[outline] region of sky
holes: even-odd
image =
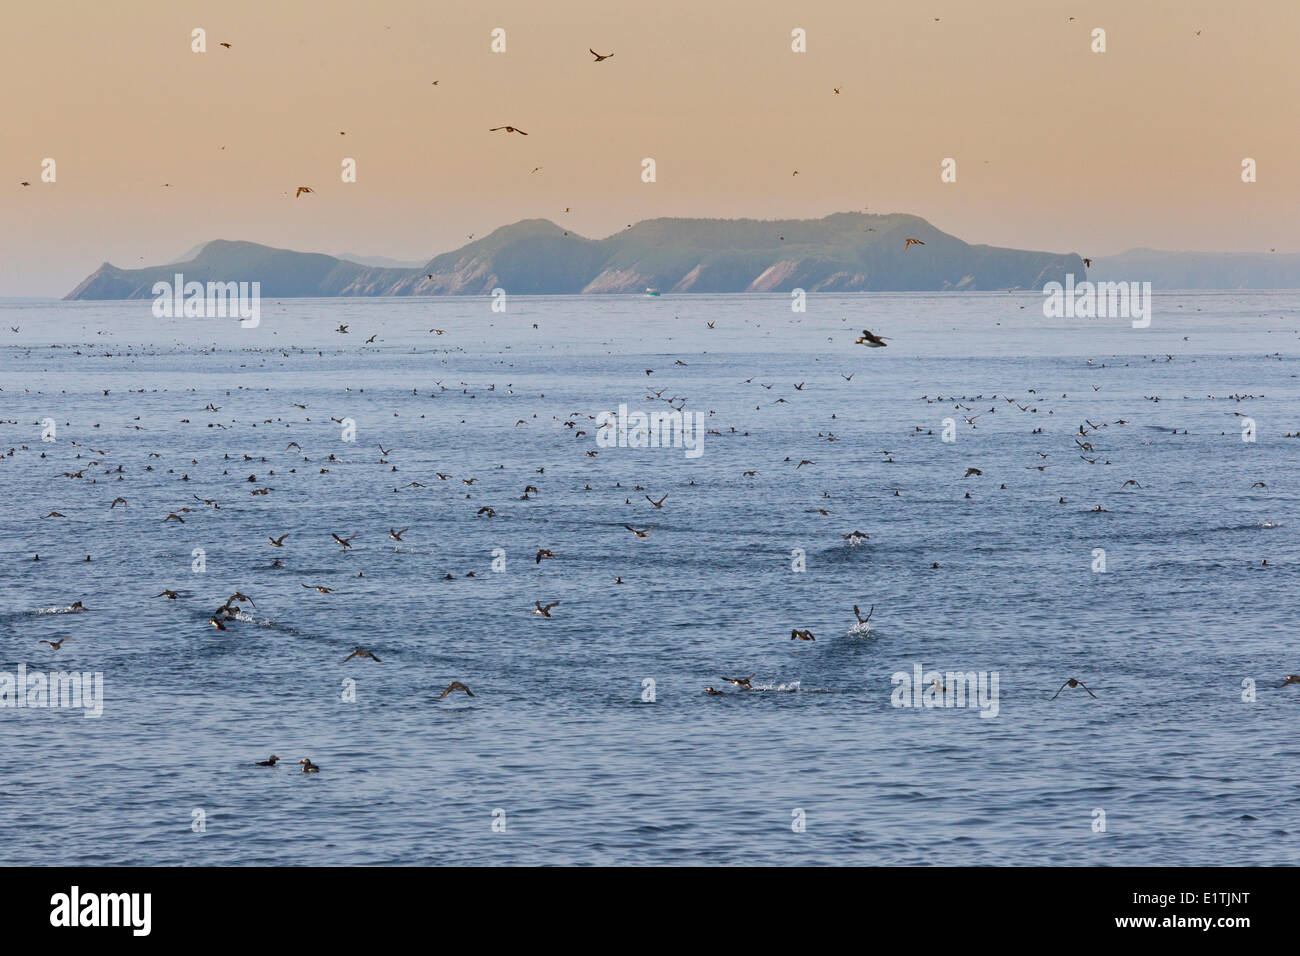
[[[969,242],[1101,257],[1133,247],[1299,253],[1300,71],[1295,68],[1300,6],[1296,0],[787,0],[503,0],[275,0],[43,0],[6,9],[6,51],[0,63],[6,114],[0,130],[0,296],[62,296],[105,260],[123,268],[170,262],[210,238],[241,239],[299,250],[423,261],[519,219],[540,217],[599,238],[653,217],[816,218],[838,211],[909,212]],[[1257,163],[1257,182],[1243,184],[1240,165],[1247,156]],[[193,29],[206,30],[207,52],[191,51]],[[956,182],[941,182],[943,159],[956,160]],[[655,159],[656,182],[642,182],[642,159]],[[356,182],[341,182],[343,159],[356,161]],[[806,30],[806,53],[791,50],[794,29]],[[505,29],[505,53],[491,50],[493,29]],[[46,157],[55,159],[55,183],[40,181]],[[1095,28],[1105,29],[1106,52],[1093,52]],[[487,131],[507,123],[529,135]],[[597,64],[587,48],[615,56]]]

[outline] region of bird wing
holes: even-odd
[[[1064,688],[1068,685],[1069,681],[1067,679],[1061,686],[1053,697],[1052,700],[1056,699]]]
[[[1094,699],[1098,699],[1096,695],[1081,681],[1079,681],[1080,686],[1084,687],[1084,688]]]

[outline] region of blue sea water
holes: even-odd
[[[1149,329],[1118,319],[1045,319],[1037,294],[812,296],[801,315],[785,296],[521,297],[494,313],[489,298],[265,301],[255,330],[224,319],[154,319],[148,303],[0,302],[0,670],[102,672],[103,710],[0,708],[0,842],[4,864],[1288,864],[1300,859],[1300,686],[1277,686],[1300,667],[1297,608],[1300,423],[1296,293],[1157,294]],[[594,416],[609,409],[667,410],[666,398],[709,417],[703,451],[596,447]],[[998,709],[894,707],[891,674],[924,670],[997,673]],[[235,589],[255,600],[221,633],[207,619]],[[853,345],[862,327],[890,337],[886,350]],[[869,633],[855,632],[852,606],[875,607]],[[722,679],[754,672],[754,691],[737,691]],[[435,699],[452,679],[475,692]],[[383,659],[342,661],[358,645]],[[530,610],[559,600],[549,620]]]

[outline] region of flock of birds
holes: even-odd
[[[201,477],[224,481],[232,494],[242,484],[248,496],[270,496],[276,489],[273,480],[284,471],[294,475],[302,465],[314,465],[321,477],[343,462],[333,452],[316,460],[303,453],[302,442],[293,439],[284,446],[284,459],[277,463],[262,455],[227,451],[219,461],[220,474],[200,475],[201,466],[197,459],[174,456],[166,473],[178,482],[178,487]],[[75,440],[70,442],[77,465],[71,470],[53,471],[52,478],[105,487],[104,500],[108,511],[133,507],[132,502],[118,490],[133,478],[124,456],[116,456],[104,447],[86,446]],[[920,397],[928,405],[950,405],[967,428],[977,429],[984,415],[996,415],[1010,408],[1018,414],[1031,416],[1056,414],[1047,398],[1031,387],[1023,398],[1003,394]],[[1072,440],[1079,458],[1090,465],[1112,465],[1099,449],[1097,436],[1102,431],[1131,424],[1127,419],[1096,421],[1086,418],[1076,426]],[[207,623],[218,632],[228,632],[237,622],[249,620],[242,612],[244,604],[256,608],[254,598],[237,589],[206,617]],[[173,501],[159,520],[160,524],[183,525],[201,511],[220,512],[223,504],[214,497],[189,493],[185,504]],[[655,493],[638,484],[627,490],[620,481],[614,488],[631,505],[630,491],[636,491],[650,509],[661,511],[669,506],[670,493],[662,490]],[[399,469],[393,458],[398,450],[380,443],[374,464],[383,468],[377,475],[390,475]],[[429,478],[439,482],[459,481],[471,501],[478,476],[457,476],[436,470]],[[647,400],[662,401],[678,411],[686,406],[688,397],[675,394],[665,397],[666,388],[648,393]],[[1056,466],[1056,452],[1039,451],[1027,468],[1042,473]],[[562,601],[538,599],[529,610],[542,619],[552,619]],[[58,501],[57,484],[51,483],[49,493],[57,507],[50,508],[40,517],[51,520],[68,518],[67,506]],[[330,531],[328,540],[343,553],[353,552],[357,535]],[[566,418],[553,416],[557,424],[572,431],[579,438],[590,437],[587,431],[577,427],[583,414],[574,411]],[[339,590],[337,582],[299,581],[300,587],[325,597]],[[341,662],[368,661],[382,664],[382,659],[367,647],[356,646]],[[292,546],[291,533],[265,534],[266,546],[279,551]],[[875,610],[874,603],[865,615],[854,605],[855,631],[866,633]],[[541,494],[540,477],[533,477],[524,484],[519,499],[529,501]],[[435,700],[442,700],[456,692],[475,697],[468,685],[453,679]],[[865,330],[855,343],[870,348],[885,347],[884,337]],[[625,522],[621,526],[636,539],[649,539],[655,525],[640,526]],[[964,465],[961,479],[985,479],[988,465]],[[188,595],[176,588],[164,588],[153,597],[171,602],[183,601]],[[790,640],[812,642],[817,639],[810,627],[791,627]],[[840,536],[849,546],[867,543],[871,535],[856,529]],[[1082,681],[1070,676],[1051,699],[1055,700],[1064,689],[1080,687],[1095,699],[1097,695]],[[163,465],[163,451],[150,451],[142,471],[151,472]],[[231,467],[236,462],[271,466],[263,477]],[[1144,485],[1135,478],[1127,478],[1116,490],[1127,494],[1141,491]],[[539,546],[533,556],[536,565],[558,556],[551,547]],[[410,528],[391,526],[386,537],[398,544],[404,542]],[[786,457],[785,462],[796,470],[817,466],[814,459]],[[752,690],[751,676],[744,678],[723,678],[740,692]],[[0,458],[0,463],[22,452],[33,452],[32,445],[11,446]],[[478,505],[475,515],[491,519],[498,514],[492,505]],[[739,385],[753,385],[770,393],[777,385],[749,379]],[[57,652],[71,637],[40,641]],[[882,464],[896,463],[898,451],[881,450]],[[63,610],[70,612],[91,611],[80,599]],[[915,424],[907,437],[935,434]],[[416,479],[405,483],[404,489],[426,488],[426,483]],[[210,401],[202,409],[211,416],[219,412],[221,407]],[[292,426],[282,418],[267,418],[262,424]],[[833,432],[821,432],[817,437],[831,442],[841,440]],[[317,766],[304,757],[303,772],[317,772]],[[284,569],[283,559],[275,558],[267,568],[273,570]],[[792,384],[792,396],[805,390],[806,381]],[[742,478],[755,478],[758,469],[744,470]],[[592,458],[599,452],[584,445],[583,454]],[[469,384],[460,382],[462,395],[472,395]],[[437,381],[436,386],[444,393],[455,387]],[[704,691],[715,697],[723,693],[710,685]],[[294,401],[292,408],[306,411],[307,403]],[[1282,686],[1300,682],[1300,678],[1290,675]],[[1233,395],[1228,398],[1237,401],[1249,399],[1250,395]],[[534,476],[545,476],[546,467],[535,468]],[[1265,482],[1255,481],[1251,489],[1266,488]],[[816,508],[823,517],[831,514],[829,508]],[[613,584],[623,584],[623,577],[615,574]],[[1099,503],[1092,510],[1100,513],[1107,510]],[[330,422],[340,424],[344,420],[331,415]],[[788,403],[786,396],[779,396],[776,403]],[[365,570],[355,570],[356,577],[365,577]],[[219,424],[215,421],[204,421],[207,428]],[[1008,490],[1005,481],[999,482],[999,490]],[[903,491],[896,487],[892,494],[900,497]],[[840,376],[850,382],[855,373]],[[443,576],[449,581],[456,577],[449,572]],[[963,496],[969,500],[974,496],[967,490]],[[514,427],[525,424],[525,419],[517,420]],[[310,416],[303,416],[304,424],[313,420]],[[1037,426],[1032,433],[1041,434],[1043,429]],[[417,389],[410,397],[421,399]],[[435,397],[441,392],[431,391],[428,397]],[[30,560],[41,561],[39,552]],[[262,765],[274,765],[278,757]],[[589,482],[582,490],[593,491]],[[475,577],[472,569],[464,577]],[[1057,502],[1067,503],[1063,494]],[[48,453],[41,451],[40,458],[45,459]],[[181,423],[192,424],[190,417]],[[648,376],[656,370],[645,369]],[[487,391],[496,391],[493,383]]]

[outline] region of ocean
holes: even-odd
[[[0,302],[0,836],[7,865],[500,864],[1238,865],[1295,863],[1300,854],[1300,786],[1294,777],[1300,686],[1278,686],[1300,668],[1297,623],[1300,398],[1296,293],[1156,294],[1147,329],[1120,318],[1045,318],[1041,294],[813,295],[799,314],[787,296],[513,297],[496,313],[489,298],[264,300],[256,329],[228,319],[154,318],[150,302]],[[597,444],[597,415],[632,411],[699,413],[705,426],[698,449]],[[101,675],[100,708],[16,706],[18,671]],[[909,686],[971,674],[986,693],[973,701]],[[251,598],[221,632],[208,619],[236,590]],[[854,345],[862,328],[887,337],[887,349]],[[473,690],[436,698],[452,680]],[[359,646],[381,658],[343,660]],[[749,691],[724,680],[754,674]]]

